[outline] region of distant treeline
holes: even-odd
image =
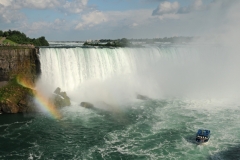
[[[44,36],[42,36],[36,39],[34,38],[32,39],[28,37],[23,33],[22,33],[19,31],[13,30],[12,32],[11,30],[5,31],[0,30],[0,37],[6,37],[6,39],[8,39],[16,43],[21,44],[33,44],[35,46],[49,46],[49,44],[47,40],[46,40]]]
[[[177,43],[181,44],[188,43],[192,41],[198,37],[163,37],[165,38],[161,38],[145,39],[128,39],[124,38],[120,39],[113,40],[115,39],[107,39],[93,40],[89,40],[87,41],[82,45],[87,46],[91,46],[108,47],[144,47],[140,44],[144,43],[151,44],[158,42],[161,42],[166,43],[164,42],[171,43]],[[141,42],[136,44],[131,42]]]
[[[133,42],[144,42],[148,43],[163,42],[178,43],[186,43],[190,42],[196,38],[198,37],[188,37],[180,36],[178,37],[172,37],[156,38],[150,39],[146,38],[136,39],[128,39],[128,41]],[[103,42],[110,42],[115,41],[117,40],[106,39],[102,39],[98,41]]]
[[[140,45],[136,45],[131,43],[128,39],[124,38],[121,39],[116,40],[112,40],[110,39],[95,41],[86,42],[82,45],[87,46],[91,46],[106,47],[141,47]],[[107,43],[105,44],[100,44],[102,43]]]

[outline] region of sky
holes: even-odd
[[[18,30],[24,33],[31,38],[35,38],[43,36],[50,41],[69,41],[107,39],[132,38],[158,38],[178,36],[215,36],[227,33],[234,35],[239,32],[237,28],[240,27],[238,21],[240,21],[240,0],[37,0],[0,0],[0,30]]]

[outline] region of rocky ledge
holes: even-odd
[[[23,86],[19,84],[16,78],[15,78],[10,81],[9,81],[7,85],[3,86],[0,90],[0,113],[30,113],[37,112],[39,111],[37,105],[34,101],[34,99],[38,93],[37,92],[36,90],[29,88]],[[57,88],[51,98],[47,99],[50,103],[54,104],[55,108],[59,108],[71,105],[70,100],[71,99],[67,96],[66,92],[60,92],[61,88]]]
[[[28,112],[34,110],[34,106],[32,97],[33,97],[35,91],[31,89],[24,87],[17,83],[17,79],[12,79],[12,80],[8,82],[8,84],[1,88],[0,91],[0,112],[5,113],[11,113]]]
[[[68,97],[66,92],[61,92],[61,89],[58,87],[54,92],[51,98],[50,99],[50,100],[55,106],[59,108],[60,107],[70,106],[71,105],[70,98]]]

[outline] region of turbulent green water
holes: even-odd
[[[228,104],[224,102],[211,100],[188,101],[176,100],[150,100],[144,101],[138,100],[124,106],[120,106],[110,111],[98,109],[88,109],[75,105],[61,109],[64,118],[58,120],[52,119],[50,116],[42,114],[38,115],[1,115],[0,118],[0,159],[183,159],[181,160],[190,159],[240,159],[240,130],[238,129],[240,117],[240,108],[234,104]],[[206,128],[211,130],[212,134],[210,142],[205,145],[198,145],[194,143],[195,134],[198,128]]]

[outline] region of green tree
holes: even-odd
[[[46,40],[44,36],[42,36],[38,38],[39,42],[40,42],[41,46],[49,46],[49,44]]]
[[[7,37],[9,35],[8,31],[5,31],[3,34],[4,37]]]
[[[7,39],[8,39],[19,44],[34,44],[36,46],[49,46],[49,44],[47,40],[46,40],[44,36],[40,37],[36,39],[32,39],[26,36],[27,35],[19,31],[13,30],[14,31],[8,30],[10,31],[5,31],[3,34],[3,36],[7,37]]]
[[[34,47],[35,46],[42,46],[39,40],[40,39],[37,39],[33,40]]]
[[[3,32],[4,31],[0,30],[0,36],[3,36]]]
[[[124,38],[123,37],[120,41],[120,47],[124,47],[131,46],[131,44],[128,39]]]

